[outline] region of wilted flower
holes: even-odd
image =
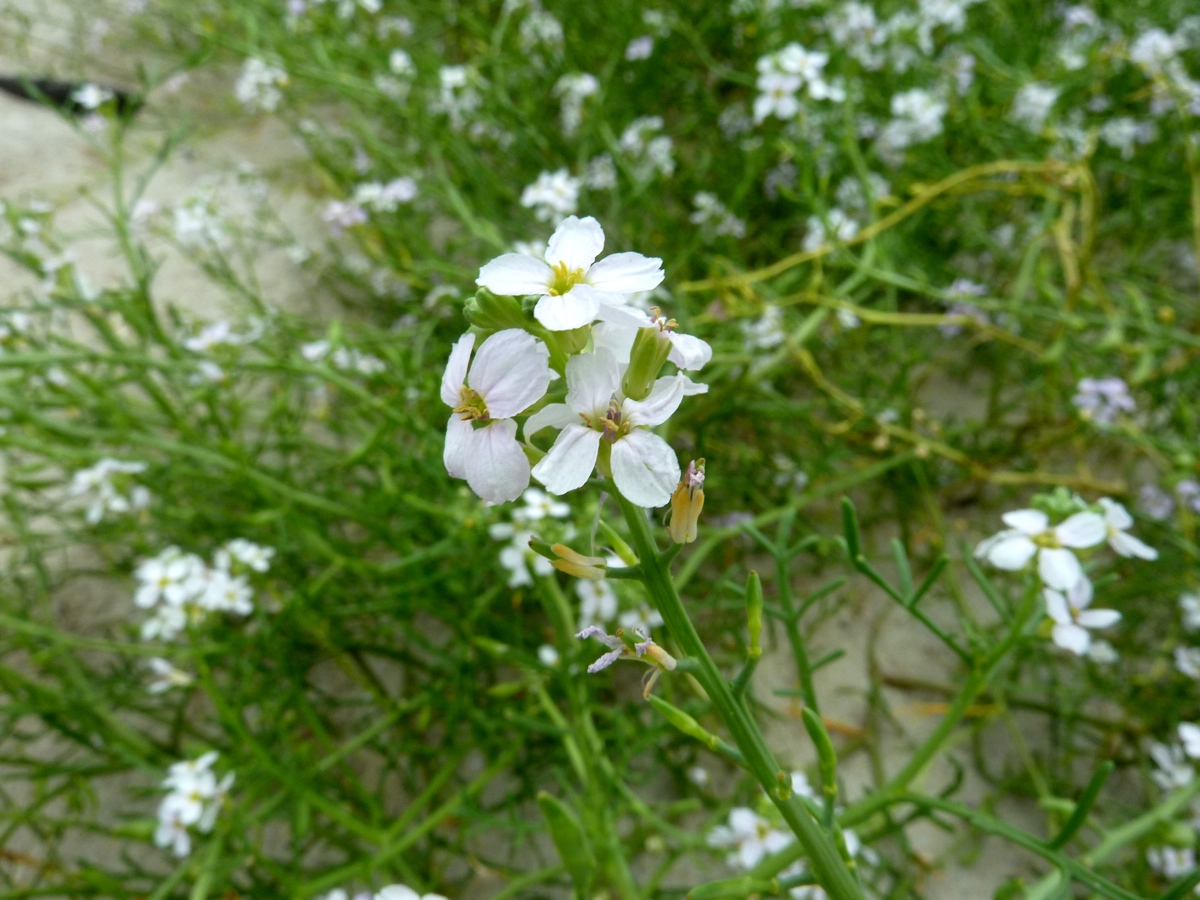
[[[652,667],[644,685],[644,696],[647,698],[661,672],[675,670],[677,661],[666,651],[649,638],[639,633],[635,637],[642,637],[641,642],[627,635],[621,629],[614,635],[609,635],[600,627],[593,625],[582,630],[575,636],[580,639],[595,638],[610,649],[590,665],[587,670],[589,674],[594,674],[607,668],[620,659],[626,659],[643,662]]]

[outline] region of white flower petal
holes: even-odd
[[[544,343],[522,329],[506,329],[489,336],[477,351],[468,376],[469,386],[483,397],[492,418],[509,418],[523,411],[544,396],[550,382],[549,352]]]
[[[421,900],[421,897],[412,889],[406,886],[400,885],[391,885],[383,888],[375,895],[374,900]]]
[[[449,418],[443,456],[444,465],[448,473],[455,478],[466,478],[465,460],[468,453],[468,446],[473,428],[471,422],[463,419],[457,414],[452,414]]]
[[[551,267],[563,262],[569,272],[580,270],[587,271],[604,247],[604,236],[602,228],[595,218],[589,216],[581,219],[576,216],[569,216],[560,223],[548,242],[545,258]]]
[[[534,309],[534,317],[541,325],[552,331],[564,331],[582,327],[589,324],[595,320],[600,310],[600,301],[587,285],[579,284],[566,294],[559,296],[545,295],[539,300]]]
[[[1074,624],[1056,624],[1052,630],[1052,640],[1058,646],[1080,655],[1085,654],[1091,642],[1090,636],[1086,629]]]
[[[1065,595],[1056,590],[1047,588],[1042,590],[1048,616],[1058,624],[1070,624],[1073,620]]]
[[[1038,573],[1047,586],[1063,591],[1071,590],[1083,575],[1082,568],[1074,553],[1067,549],[1059,548],[1042,548],[1038,555]]]
[[[648,323],[648,319],[642,315],[643,323],[634,323],[621,316],[614,320],[604,317],[611,307],[601,308],[600,315],[603,320],[593,325],[592,336],[594,349],[598,352],[603,350],[612,354],[619,364],[628,365],[633,344],[641,327]]]
[[[1078,613],[1077,621],[1080,626],[1090,629],[1101,629],[1110,627],[1118,622],[1122,617],[1119,611],[1104,609],[1087,609]]]
[[[1110,534],[1109,543],[1112,549],[1121,556],[1132,558],[1139,558],[1147,560],[1154,560],[1158,558],[1158,552],[1154,549],[1137,538],[1125,532],[1119,531]]]
[[[668,359],[682,370],[698,370],[707,364],[712,358],[712,348],[708,343],[701,339],[691,335],[675,333],[669,333],[672,346]]]
[[[622,419],[635,426],[656,426],[666,421],[678,408],[684,396],[684,382],[682,376],[666,376],[656,380],[649,395],[642,401],[626,399],[622,405]]]
[[[544,428],[551,427],[557,430],[579,422],[578,414],[573,411],[564,403],[551,403],[532,415],[526,420],[523,431],[524,437],[528,442],[538,431]]]
[[[1192,758],[1200,758],[1200,726],[1193,723],[1185,722],[1178,725],[1178,733],[1184,747],[1185,753]]]
[[[562,430],[549,452],[533,469],[533,476],[552,493],[559,495],[580,487],[587,481],[595,465],[602,433],[581,425],[570,425]]]
[[[452,350],[443,375],[441,386],[441,398],[443,402],[452,407],[458,406],[460,401],[460,390],[466,380],[468,365],[476,334],[469,332],[462,335],[453,346]]]
[[[1094,594],[1094,589],[1090,579],[1083,575],[1067,592],[1067,599],[1073,610],[1085,610],[1091,604]]]
[[[1021,531],[1009,530],[994,536],[981,544],[976,552],[998,568],[1010,571],[1017,571],[1025,567],[1038,549],[1031,539]]]
[[[1107,535],[1107,524],[1101,515],[1091,512],[1083,512],[1074,514],[1054,528],[1054,533],[1065,547],[1078,548],[1086,548],[1094,546],[1104,541]]]
[[[1121,531],[1127,530],[1133,526],[1134,520],[1123,505],[1108,498],[1102,498],[1098,501],[1104,512],[1104,518],[1109,526]]]
[[[482,428],[472,428],[472,433],[466,444],[466,455],[463,461],[468,484],[479,497],[491,503],[501,503],[516,500],[529,485],[530,471],[529,461],[516,437],[516,423],[510,419],[499,419]]]
[[[1001,517],[1003,522],[1011,528],[1028,535],[1035,535],[1044,532],[1049,527],[1049,519],[1047,515],[1039,510],[1028,509],[1007,512]]]
[[[662,438],[646,430],[635,429],[612,444],[611,465],[613,478],[620,493],[628,500],[638,506],[653,508],[661,507],[668,502],[680,478],[680,467],[674,451]]]
[[[653,290],[661,284],[665,276],[661,267],[663,262],[658,258],[648,258],[639,253],[623,252],[610,255],[594,264],[587,272],[586,281],[601,291],[618,294],[626,294]]]
[[[489,290],[496,294],[506,296],[521,296],[533,294],[545,294],[553,283],[554,274],[551,268],[543,261],[524,254],[508,253],[494,259],[481,268],[476,284]]]
[[[567,361],[566,376],[568,388],[566,403],[574,412],[593,416],[601,416],[607,411],[614,394],[619,388],[621,380],[620,370],[615,358],[604,350],[592,353],[578,354]]]

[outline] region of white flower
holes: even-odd
[[[1187,847],[1161,846],[1149,848],[1146,852],[1148,864],[1155,870],[1167,878],[1172,880],[1191,873],[1196,869],[1196,857],[1194,848]]]
[[[353,203],[378,212],[394,212],[401,205],[412,201],[418,196],[418,185],[412,177],[404,176],[386,183],[370,182],[357,185],[353,197]]]
[[[535,217],[540,221],[549,222],[572,214],[576,211],[581,183],[580,179],[571,176],[568,170],[564,168],[553,172],[541,172],[535,182],[524,189],[520,201],[523,206],[533,209]]]
[[[759,93],[754,101],[753,108],[755,122],[760,123],[771,115],[787,121],[793,118],[800,112],[800,103],[796,95],[802,84],[800,77],[782,72],[769,71],[759,75],[756,84]]]
[[[1200,629],[1200,594],[1194,593],[1186,593],[1181,595],[1178,601],[1185,629],[1189,631]]]
[[[649,634],[652,629],[660,627],[664,624],[661,614],[644,603],[637,608],[621,612],[618,617],[618,625],[625,630]]]
[[[1052,630],[1052,639],[1055,644],[1080,656],[1088,652],[1091,640],[1088,629],[1102,629],[1113,625],[1122,618],[1119,612],[1112,610],[1088,608],[1093,598],[1093,589],[1089,580],[1082,576],[1066,594],[1049,588],[1043,590],[1048,615],[1055,623]]]
[[[134,572],[139,584],[134,599],[135,604],[142,608],[150,608],[162,601],[170,605],[178,606],[192,599],[202,590],[205,566],[203,560],[193,554],[185,554],[173,545],[156,556],[142,561]]]
[[[225,543],[224,549],[232,558],[245,565],[253,571],[262,573],[268,571],[270,563],[276,552],[274,548],[256,544],[246,539],[238,538]]]
[[[194,681],[193,677],[175,667],[164,658],[154,657],[148,661],[149,665],[153,672],[154,678],[146,687],[150,694],[160,694],[176,687],[186,687],[191,685]]]
[[[454,410],[448,422],[443,461],[451,477],[464,478],[476,494],[490,503],[513,501],[529,486],[530,463],[516,438],[515,417],[544,396],[550,382],[549,354],[546,345],[521,329],[506,329],[487,337],[471,361],[475,334],[463,334],[452,350],[441,384],[441,399]]]
[[[1164,66],[1176,56],[1182,47],[1180,41],[1160,28],[1150,28],[1135,39],[1129,49],[1129,59],[1144,69],[1148,74],[1153,75],[1162,72]]]
[[[1080,380],[1077,386],[1078,393],[1072,398],[1072,402],[1086,418],[1105,425],[1111,424],[1120,413],[1135,411],[1136,403],[1130,395],[1127,383],[1119,377],[1113,377],[1098,379],[1088,377]]]
[[[604,244],[603,230],[595,218],[570,216],[561,223],[549,240],[544,261],[517,253],[504,254],[483,266],[475,283],[497,294],[511,296],[540,295],[533,314],[541,325],[553,331],[572,330],[589,324],[603,316],[602,310],[619,312],[629,294],[656,289],[664,278],[660,260],[631,252],[616,253],[597,261]]]
[[[389,67],[393,74],[403,77],[412,77],[417,73],[411,55],[402,49],[394,49],[389,56]]]
[[[1185,722],[1178,725],[1178,733],[1185,753],[1189,758],[1196,759],[1200,759],[1200,725],[1193,723]]]
[[[78,88],[71,94],[71,98],[74,102],[88,110],[95,110],[108,101],[113,99],[114,95],[112,91],[98,86],[92,83],[86,83]]]
[[[150,492],[143,486],[133,485],[127,493],[122,493],[114,482],[114,478],[126,481],[122,476],[137,474],[146,471],[146,463],[122,461],[110,458],[103,458],[94,465],[74,473],[68,491],[71,497],[87,496],[89,501],[85,516],[86,521],[93,525],[101,521],[107,513],[123,514],[144,509],[149,505],[151,498]]]
[[[1107,528],[1107,539],[1110,547],[1118,554],[1124,557],[1135,557],[1147,560],[1155,560],[1158,556],[1157,551],[1126,531],[1133,526],[1133,519],[1124,506],[1108,498],[1102,498],[1098,501],[1104,511],[1104,517]]]
[[[254,57],[246,60],[240,77],[235,87],[235,96],[240,103],[269,112],[274,111],[282,98],[282,88],[288,84],[289,80],[287,73],[282,69]]]
[[[1010,115],[1013,120],[1031,132],[1040,132],[1060,94],[1059,89],[1041,82],[1032,82],[1021,87],[1015,95]]]
[[[736,807],[730,811],[728,825],[719,825],[708,834],[707,843],[712,847],[732,850],[727,857],[727,863],[732,867],[747,870],[753,868],[768,855],[777,852],[792,843],[793,837],[788,833],[774,828],[768,820],[746,807]]]
[[[560,656],[556,648],[548,644],[543,644],[538,649],[537,653],[539,661],[545,666],[551,668],[557,666],[560,660]]]
[[[1195,771],[1187,761],[1187,755],[1183,747],[1178,745],[1169,745],[1159,742],[1152,742],[1150,746],[1150,755],[1157,768],[1150,774],[1154,781],[1166,792],[1189,784],[1195,779]]]
[[[1082,566],[1070,548],[1081,549],[1095,546],[1105,540],[1108,526],[1103,517],[1093,512],[1076,513],[1051,529],[1047,514],[1037,510],[1025,509],[1005,513],[1001,518],[1010,528],[982,541],[975,549],[975,557],[985,559],[998,568],[1010,571],[1020,571],[1036,555],[1038,559],[1038,573],[1046,585],[1060,591],[1071,590],[1083,576]]]
[[[419,894],[411,888],[401,885],[392,885],[383,888],[374,895],[374,900],[448,900],[443,895],[430,893],[424,894]]]
[[[252,599],[253,591],[243,576],[233,576],[217,567],[208,571],[208,577],[203,593],[197,598],[197,605],[204,610],[232,612],[241,615],[249,615],[253,610]]]
[[[747,350],[769,349],[777,346],[782,343],[786,336],[783,324],[783,311],[778,307],[772,304],[764,305],[762,316],[758,319],[750,322],[743,322],[741,327],[744,337],[744,344]]]
[[[566,502],[553,498],[537,488],[530,487],[520,496],[525,505],[515,509],[512,514],[514,521],[525,523],[550,518],[562,519],[570,515],[570,506]]]
[[[1093,639],[1085,655],[1089,660],[1098,665],[1109,665],[1116,662],[1120,658],[1115,648],[1105,640],[1099,639]]]
[[[688,217],[690,222],[699,226],[706,240],[710,241],[726,236],[740,239],[746,235],[746,223],[729,211],[721,201],[714,194],[707,192],[696,193],[694,200],[695,211]]]
[[[561,118],[563,131],[566,137],[572,137],[581,125],[583,105],[585,99],[598,93],[600,86],[599,80],[593,75],[585,73],[563,75],[556,84],[553,90],[554,95],[561,99]]]
[[[610,458],[611,475],[620,493],[632,503],[648,508],[666,505],[680,477],[680,464],[668,443],[648,430],[666,421],[678,407],[686,391],[683,376],[659,378],[644,401],[636,401],[620,396],[621,373],[616,359],[608,351],[600,350],[594,353],[575,356],[568,361],[566,371],[568,390],[565,404],[549,404],[527,422],[527,434],[531,436],[541,427],[550,426],[563,428],[549,452],[533,469],[533,474],[552,494],[561,494],[584,485],[596,465],[603,443]]]
[[[160,808],[158,825],[154,835],[154,841],[157,847],[170,848],[175,856],[181,858],[189,856],[191,848],[191,841],[187,826],[171,808],[164,809]]]
[[[829,210],[824,218],[815,215],[808,218],[806,225],[807,232],[801,248],[806,252],[814,252],[831,241],[842,242],[849,240],[857,234],[859,229],[858,223],[840,209],[835,207]]]
[[[1174,651],[1175,666],[1180,673],[1195,680],[1200,680],[1200,648],[1194,647],[1177,647]]]
[[[584,579],[577,579],[575,586],[575,590],[580,602],[579,628],[582,630],[598,623],[609,623],[618,613],[618,599],[612,587],[605,581],[595,581]]]

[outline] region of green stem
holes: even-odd
[[[696,662],[694,674],[723,720],[748,767],[782,815],[808,857],[814,875],[833,900],[863,900],[863,895],[852,872],[842,859],[834,843],[790,790],[790,779],[780,768],[767,746],[757,724],[734,694],[705,648],[686,611],[668,570],[661,565],[658,548],[643,510],[614,491],[630,530],[644,573],[643,581],[674,640],[685,656]]]

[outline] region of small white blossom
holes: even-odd
[[[1016,94],[1009,116],[1017,123],[1031,132],[1040,132],[1044,126],[1052,108],[1059,97],[1059,89],[1041,82],[1032,82],[1021,87]]]
[[[616,617],[618,610],[618,599],[614,590],[605,580],[595,581],[585,579],[577,579],[575,585],[575,590],[580,602],[579,626],[580,630],[596,624],[607,624]]]
[[[187,687],[194,683],[194,678],[186,673],[180,670],[163,658],[155,657],[147,660],[155,678],[147,685],[148,692],[152,694],[160,694],[177,687]]]
[[[235,87],[235,97],[242,105],[253,107],[266,112],[273,112],[278,106],[283,97],[282,89],[288,85],[289,79],[285,70],[256,58],[251,58],[246,60],[240,77]]]
[[[776,828],[766,819],[747,807],[736,807],[730,811],[728,825],[718,825],[707,835],[707,842],[711,847],[730,850],[726,862],[732,867],[743,870],[751,869],[769,855],[778,852],[793,842],[792,834]]]
[[[560,656],[556,648],[548,644],[543,644],[538,649],[537,654],[539,661],[543,665],[549,668],[556,667],[560,661]]]
[[[689,217],[689,221],[699,227],[706,240],[712,241],[722,237],[743,238],[746,233],[746,223],[727,209],[715,195],[707,192],[699,192],[694,199],[695,210]]]
[[[1200,647],[1176,647],[1174,651],[1174,660],[1176,668],[1180,673],[1195,680],[1200,680]]]
[[[524,189],[520,201],[523,206],[533,209],[535,217],[540,221],[555,221],[572,214],[577,210],[581,180],[573,176],[565,168],[552,172],[541,172],[535,182]]]
[[[1087,577],[1082,577],[1065,593],[1048,588],[1043,589],[1048,615],[1055,623],[1052,630],[1052,639],[1055,644],[1080,656],[1087,654],[1091,643],[1090,629],[1101,629],[1110,627],[1121,619],[1120,613],[1112,610],[1089,608],[1093,598],[1093,588]]]
[[[373,896],[373,900],[448,900],[443,895],[431,893],[421,894],[407,886],[399,885],[391,885],[383,888]]]
[[[131,480],[127,476],[139,474],[148,469],[145,463],[103,458],[91,467],[75,472],[68,490],[69,496],[86,498],[88,504],[85,516],[87,523],[95,526],[108,514],[124,514],[139,511],[148,507],[152,494],[143,486],[135,484],[125,487]]]
[[[1039,575],[1047,586],[1059,591],[1073,589],[1083,576],[1082,567],[1072,550],[1092,547],[1104,541],[1107,535],[1107,523],[1103,517],[1093,512],[1078,512],[1054,527],[1050,526],[1049,517],[1039,510],[1026,509],[1005,513],[1001,518],[1010,528],[981,542],[975,549],[975,557],[986,559],[998,568],[1010,571],[1020,571],[1037,555]]]
[[[562,75],[552,91],[561,101],[561,122],[564,135],[569,138],[575,135],[582,121],[584,101],[598,93],[600,86],[599,80],[593,75],[586,73]]]
[[[1191,873],[1195,871],[1197,863],[1195,849],[1191,847],[1164,846],[1147,848],[1146,855],[1147,861],[1151,868],[1165,877],[1172,880]]]
[[[652,54],[654,47],[654,38],[649,35],[643,35],[635,38],[630,41],[625,49],[624,56],[627,61],[638,61],[648,59]]]
[[[1190,784],[1195,778],[1195,771],[1188,762],[1188,756],[1181,745],[1169,745],[1159,742],[1152,742],[1150,746],[1150,755],[1156,766],[1150,777],[1166,792]]]
[[[1112,424],[1119,414],[1135,411],[1136,406],[1125,381],[1117,376],[1099,379],[1089,378],[1082,378],[1077,385],[1078,393],[1072,398],[1072,402],[1086,418],[1104,425]]]
[[[476,335],[468,332],[454,346],[442,379],[441,398],[453,411],[449,419],[443,461],[451,477],[466,479],[471,489],[485,501],[496,503],[514,500],[529,486],[530,463],[516,438],[517,425],[513,418],[544,397],[551,379],[547,345],[521,329],[506,329],[488,337],[471,360]]]
[[[1179,602],[1184,628],[1189,631],[1194,631],[1200,629],[1200,594],[1188,592],[1180,596]]]
[[[86,83],[72,92],[71,99],[80,106],[88,110],[95,110],[105,103],[113,99],[115,93],[92,83]]]

